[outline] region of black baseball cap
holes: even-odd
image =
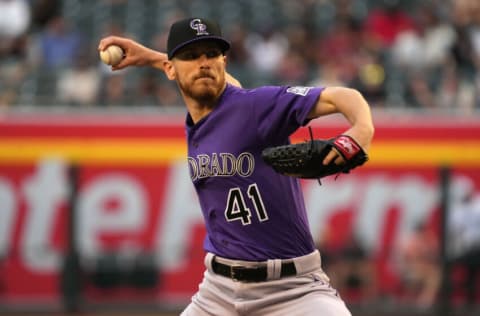
[[[223,52],[227,51],[230,47],[230,43],[222,37],[221,31],[219,25],[215,22],[207,19],[195,17],[190,17],[192,18],[183,19],[172,24],[169,33],[167,43],[167,50],[168,58],[172,59],[176,52],[181,48],[196,41],[205,40],[213,40],[219,43],[222,48]]]

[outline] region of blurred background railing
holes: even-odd
[[[306,180],[303,185],[312,231],[322,253],[325,269],[356,315],[478,315],[480,298],[479,260],[480,165],[480,2],[475,0],[403,0],[261,0],[129,0],[0,0],[0,314],[113,311],[139,315],[150,311],[178,313],[194,293],[202,275],[204,227],[186,167],[183,123],[185,110],[175,84],[167,80],[163,73],[145,67],[113,72],[98,60],[97,44],[102,35],[130,36],[151,47],[165,52],[166,33],[172,20],[189,15],[207,16],[218,20],[233,46],[228,56],[228,70],[247,88],[265,84],[344,85],[360,89],[372,106],[377,131],[369,163],[358,171],[320,186]],[[316,137],[329,137],[342,131],[345,123],[334,117],[312,122]],[[308,133],[302,130],[293,136],[295,141],[305,139]]]

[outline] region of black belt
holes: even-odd
[[[218,262],[214,258],[212,261],[212,268],[214,273],[230,278],[235,281],[252,282],[260,282],[267,281],[267,266],[252,267],[238,266],[232,266]],[[284,277],[293,276],[297,273],[294,262],[284,262],[281,266],[280,278]]]

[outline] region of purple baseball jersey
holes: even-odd
[[[188,160],[190,175],[198,195],[206,226],[207,234],[204,243],[205,250],[226,258],[253,261],[293,258],[311,253],[315,248],[309,228],[301,187],[298,179],[279,174],[263,162],[261,155],[263,148],[290,143],[289,137],[296,129],[308,123],[307,115],[316,103],[323,88],[299,87],[262,87],[254,89],[241,89],[228,84],[217,105],[212,112],[194,125],[188,114],[186,122],[188,146]]]

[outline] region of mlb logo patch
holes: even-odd
[[[294,87],[289,87],[286,91],[286,92],[291,93],[298,95],[305,96],[307,95],[310,89],[312,89],[312,87],[300,86],[292,86]]]

